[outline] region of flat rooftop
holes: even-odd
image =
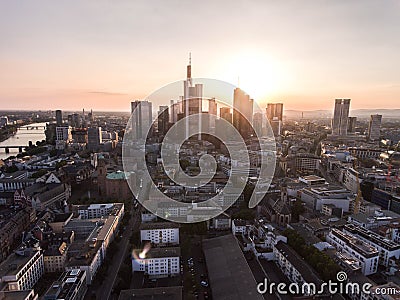
[[[249,299],[256,300],[262,300],[263,298],[257,291],[257,283],[241,250],[235,237],[231,234],[215,238],[209,239],[203,241],[203,248],[205,255],[212,293],[212,298],[215,300],[245,300]]]
[[[24,265],[38,252],[33,250],[32,252],[26,255],[18,255],[15,253],[13,253],[7,257],[7,259],[0,264],[0,278],[4,276],[9,276],[16,275],[24,266]]]
[[[144,230],[161,229],[166,229],[175,228],[179,228],[179,224],[174,222],[150,222],[148,223],[142,223],[140,226],[140,230]]]
[[[149,251],[146,255],[146,259],[156,258],[173,257],[179,257],[180,255],[180,247],[166,247],[162,248],[151,248]],[[138,254],[139,253],[143,250],[141,249],[134,249],[133,251]]]
[[[122,290],[119,296],[118,300],[126,300],[130,299],[135,300],[182,300],[182,286],[177,286],[175,287],[164,287],[152,288],[140,289]]]

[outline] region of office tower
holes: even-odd
[[[88,141],[87,143],[87,147],[89,151],[98,151],[102,142],[102,134],[101,127],[89,127],[87,131],[87,137]]]
[[[239,131],[243,138],[247,138],[251,133],[251,126],[253,114],[253,99],[243,91],[239,88],[235,88],[234,92],[233,109],[233,124],[235,128]]]
[[[133,135],[134,139],[146,138],[150,128],[152,124],[152,103],[146,100],[141,101],[137,100],[132,102],[131,103],[131,116]]]
[[[268,103],[266,109],[267,120],[269,121],[270,125],[275,136],[278,136],[282,134],[282,130],[283,110],[283,103]]]
[[[263,117],[262,113],[258,112],[254,114],[253,119],[253,128],[255,132],[256,132],[258,136],[262,136],[263,132]]]
[[[333,116],[332,123],[332,135],[339,136],[346,136],[347,134],[349,111],[350,103],[350,99],[335,99],[334,118]]]
[[[230,108],[228,107],[224,107],[220,108],[220,118],[224,119],[230,123],[232,123],[232,113],[230,112]]]
[[[191,59],[189,56],[189,63],[187,67],[187,78],[184,82],[183,112],[185,117],[196,114],[199,114],[202,112],[202,106],[203,84],[197,84],[193,85],[191,74]],[[201,119],[200,114],[199,117],[194,119],[189,122],[189,118],[185,120],[185,135],[186,139],[190,137],[190,135],[199,133],[202,127],[201,124]],[[198,139],[200,139],[202,135],[198,134]]]
[[[167,106],[159,106],[158,119],[158,132],[164,135],[167,133],[169,125],[169,107]]]
[[[370,141],[374,141],[379,140],[380,136],[380,132],[382,117],[382,115],[376,114],[375,115],[371,115],[370,118],[368,130],[368,140]]]
[[[209,99],[209,103],[208,114],[213,115],[215,115],[215,117],[209,119],[209,129],[212,131],[210,132],[215,132],[215,126],[216,126],[215,122],[217,114],[217,103],[215,99],[216,98]]]
[[[283,120],[283,103],[268,103],[267,105],[266,112],[267,118],[268,120],[272,120],[275,118],[276,118],[281,121]]]
[[[354,133],[355,131],[357,119],[357,117],[349,117],[348,120],[348,125],[347,132],[350,133]]]
[[[170,104],[171,102],[170,106],[169,121],[171,124],[175,124],[178,120],[178,114],[181,113],[181,103],[179,102],[175,103],[173,99],[172,101],[171,99]]]
[[[57,126],[61,126],[62,124],[62,111],[60,110],[56,110],[56,122]]]

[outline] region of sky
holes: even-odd
[[[400,108],[400,1],[354,1],[348,0],[326,1],[229,1],[174,1],[141,0],[99,1],[12,1],[0,0],[0,110],[11,109],[51,110],[55,109],[74,110],[84,109],[129,111],[131,100],[143,99],[165,85],[185,78],[189,51],[192,57],[192,76],[226,81],[242,88],[263,107],[269,102],[283,102],[286,109],[306,110],[333,109],[334,98],[352,98],[351,108]]]

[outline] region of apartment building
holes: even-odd
[[[343,232],[357,237],[361,240],[365,242],[378,250],[379,254],[379,263],[387,267],[389,264],[389,260],[394,258],[399,260],[400,256],[400,244],[392,241],[380,235],[365,228],[360,227],[353,224],[348,224],[344,226]]]
[[[13,291],[18,291],[31,289],[38,281],[41,277],[44,271],[44,266],[43,255],[40,249],[26,248],[27,249],[22,249],[10,255],[4,262],[0,264],[0,285],[5,284],[8,290]]]
[[[177,223],[167,222],[153,222],[151,223],[142,223],[140,227],[141,242],[150,241],[152,244],[160,246],[165,245],[179,245],[179,226]]]
[[[133,272],[143,272],[151,277],[155,278],[160,277],[164,277],[178,275],[180,272],[180,247],[169,247],[167,248],[151,248],[147,253],[143,253],[141,249],[134,250],[134,255],[136,259],[132,259],[132,268]]]
[[[332,229],[326,238],[327,242],[328,242],[337,249],[338,252],[344,252],[360,261],[361,265],[361,272],[365,275],[369,275],[373,274],[377,272],[379,258],[379,254],[377,249],[368,244],[364,242],[360,239],[353,236],[345,233],[337,229]]]

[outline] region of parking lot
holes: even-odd
[[[202,241],[201,237],[197,236],[183,236],[182,239],[183,243],[182,244],[182,267],[184,282],[183,281],[184,291],[184,299],[212,299],[211,293],[205,260],[204,255],[202,251]]]

